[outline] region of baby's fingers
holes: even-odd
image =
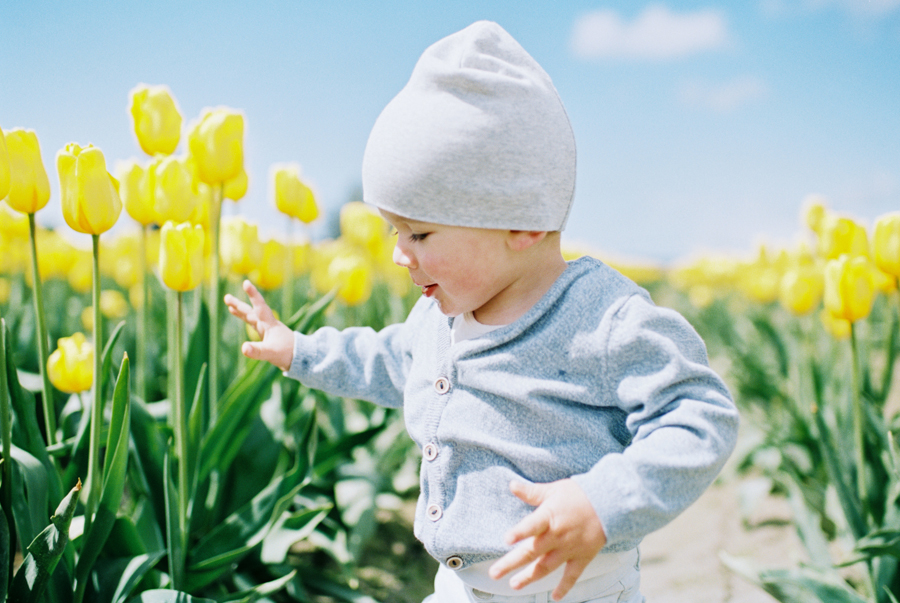
[[[226,294],[224,300],[225,303],[230,313],[241,320],[248,321],[248,317],[252,310],[251,306],[230,294]]]

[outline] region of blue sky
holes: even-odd
[[[555,0],[462,2],[452,0],[195,2],[167,0],[148,2],[65,2],[0,0],[0,128],[24,127],[36,130],[54,193],[50,203],[37,217],[44,225],[61,225],[54,154],[68,142],[91,143],[104,150],[111,172],[117,159],[144,159],[131,130],[127,93],[138,83],[169,85],[187,123],[205,107],[223,105],[244,111],[246,118],[246,167],[252,183],[245,199],[225,210],[258,222],[267,237],[285,231],[270,198],[268,170],[276,162],[298,162],[325,210],[332,212],[358,187],[362,155],[369,131],[381,109],[404,85],[419,55],[430,44],[480,18],[499,22],[538,60],[553,79],[572,121],[579,153],[577,199],[563,240],[587,244],[611,256],[669,262],[707,251],[750,252],[759,240],[788,245],[800,229],[799,213],[806,194],[823,194],[831,208],[869,222],[882,213],[900,209],[900,0],[767,0],[740,2]]]

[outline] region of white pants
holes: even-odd
[[[639,557],[637,549],[616,555],[618,563],[606,573],[578,581],[559,603],[643,603],[644,599],[639,590]],[[422,603],[554,603],[551,596],[552,590],[522,595],[507,595],[495,594],[469,586],[461,580],[457,573],[441,565],[435,578],[435,593],[426,598]]]

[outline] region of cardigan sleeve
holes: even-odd
[[[284,375],[298,380],[308,386],[335,395],[369,401],[386,407],[397,408],[403,405],[403,392],[411,361],[410,335],[407,323],[413,317],[412,313],[406,322],[388,326],[378,332],[368,327],[353,327],[342,330],[324,326],[309,336],[295,332],[295,338],[292,363]]]
[[[612,400],[626,413],[625,423],[632,439],[622,452],[604,455],[588,472],[573,477],[587,494],[604,527],[608,546],[618,542],[638,540],[666,524],[700,496],[713,480],[734,448],[739,421],[737,411],[725,384],[709,367],[704,343],[687,321],[677,312],[656,306],[643,296],[633,295],[609,310],[599,332],[602,395]]]

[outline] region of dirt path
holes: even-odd
[[[748,480],[736,474],[733,468],[734,457],[717,482],[693,505],[663,529],[646,537],[641,545],[642,591],[649,603],[773,603],[775,599],[726,567],[718,556],[723,551],[732,557],[747,558],[764,567],[795,567],[804,557],[803,548],[790,521],[791,515],[789,504],[782,498],[764,495],[746,518],[741,511],[741,490],[747,488]]]

